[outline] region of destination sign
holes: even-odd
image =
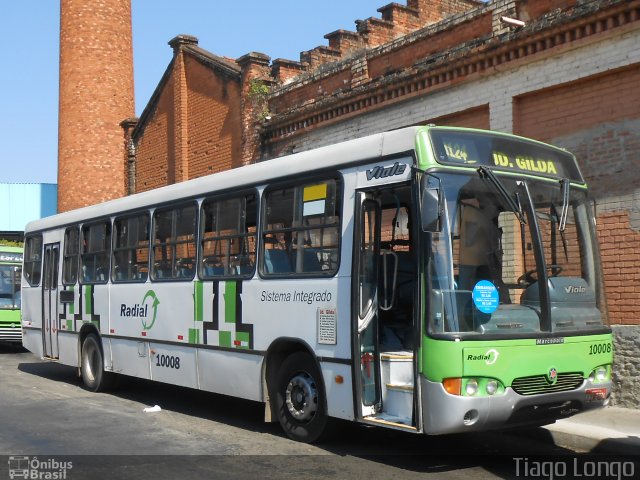
[[[442,130],[431,130],[430,133],[437,161],[443,164],[452,164],[471,167],[485,166],[497,169],[558,178],[566,178],[572,181],[583,183],[583,178],[573,156],[565,151],[523,139],[498,136],[483,133],[452,131]]]
[[[18,263],[22,262],[24,256],[20,253],[18,253],[0,252],[0,262],[11,262]]]

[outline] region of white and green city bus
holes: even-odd
[[[278,420],[290,438],[309,442],[317,440],[335,418],[419,433],[438,434],[547,423],[583,410],[606,405],[611,394],[612,337],[607,321],[593,210],[576,159],[566,151],[523,138],[485,131],[427,126],[387,132],[251,165],[35,221],[27,225],[22,287],[24,346],[39,356],[79,368],[87,389],[106,390],[117,375],[127,375],[264,402],[266,421]]]
[[[21,300],[21,273],[23,257],[23,251],[21,247],[0,244],[0,341],[19,345],[22,341],[22,333],[20,316]]]

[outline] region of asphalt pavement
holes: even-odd
[[[640,408],[605,407],[607,408],[585,412],[544,427],[517,430],[508,432],[505,438],[516,436],[529,439],[550,447],[556,446],[570,451],[609,455],[616,455],[640,457]],[[31,377],[36,378],[44,375],[44,379],[56,379],[60,376],[75,386],[80,380],[67,372],[68,368],[55,364],[44,363],[27,353],[9,348],[0,348],[0,353],[10,354],[4,363],[8,373],[11,369],[23,377],[16,385],[23,385],[24,374],[33,373]],[[51,387],[69,387],[69,383],[49,384],[47,397],[52,398]],[[200,417],[205,417],[209,411],[208,407],[202,411],[195,412]],[[155,399],[145,397],[142,401],[153,405],[150,401]],[[154,390],[151,386],[143,389],[147,394],[149,389]],[[257,409],[255,415],[261,415],[262,410]],[[4,383],[3,389],[12,387]],[[39,371],[49,372],[48,376]],[[256,425],[263,425],[259,421]],[[80,394],[85,394],[79,390]]]

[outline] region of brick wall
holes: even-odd
[[[422,38],[418,41],[405,44],[399,41],[396,48],[370,59],[368,65],[370,78],[374,79],[387,73],[411,66],[419,59],[435,53],[445,51],[450,48],[492,33],[492,17],[490,12],[470,18],[467,22],[461,23],[427,37]]]
[[[471,128],[486,129],[490,129],[490,123],[489,106],[486,105],[481,106],[431,119],[425,122],[421,122],[421,124],[433,124],[441,126],[453,126]]]
[[[232,168],[241,164],[240,95],[240,82],[238,77],[221,73],[187,52],[180,50],[175,56],[134,134],[136,146],[136,191],[138,192]]]
[[[136,192],[141,192],[169,184],[169,169],[173,169],[175,164],[174,155],[174,141],[175,137],[174,128],[175,123],[174,118],[175,114],[173,103],[173,74],[171,73],[166,82],[165,87],[160,93],[152,113],[144,125],[144,129],[136,139]]]
[[[125,167],[123,157],[124,140],[120,122],[134,113],[131,14],[130,0],[112,0],[97,3],[80,0],[61,0],[59,116],[58,171],[58,210],[64,211],[120,197],[125,194]]]
[[[611,323],[621,325],[640,325],[640,318],[636,315],[640,299],[640,249],[640,231],[631,229],[628,212],[620,211],[601,214],[598,218],[598,233],[601,243],[601,251],[609,311]]]
[[[189,138],[188,143],[189,178],[194,178],[235,167],[240,165],[240,148],[241,142],[239,126],[240,122],[240,86],[238,82],[217,74],[193,58],[186,57],[185,64],[187,74]]]
[[[598,226],[610,317],[612,324],[640,325],[640,318],[636,314],[640,298],[640,276],[637,272],[640,264],[640,230],[637,225],[632,226],[631,219],[637,216],[638,205],[633,201],[640,191],[640,147],[640,95],[636,92],[640,81],[640,66],[635,65],[544,90],[533,92],[514,99],[514,123],[516,133],[546,141],[567,148],[575,154],[598,205]]]

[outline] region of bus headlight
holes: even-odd
[[[608,369],[604,366],[599,366],[595,371],[595,379],[598,381],[605,381],[608,377]]]
[[[498,382],[495,380],[491,380],[487,382],[486,386],[486,390],[487,394],[492,395],[494,395],[498,390]]]
[[[478,391],[478,381],[475,379],[469,379],[466,384],[465,389],[465,391],[468,396],[472,396],[476,394]]]
[[[597,384],[605,382],[611,380],[611,371],[609,365],[602,365],[597,367],[590,373],[589,378],[592,382]]]
[[[455,378],[445,378],[442,382],[446,392],[453,395],[472,397],[484,397],[505,394],[505,388],[501,382],[497,379],[484,377],[474,377],[464,378],[457,377]]]

